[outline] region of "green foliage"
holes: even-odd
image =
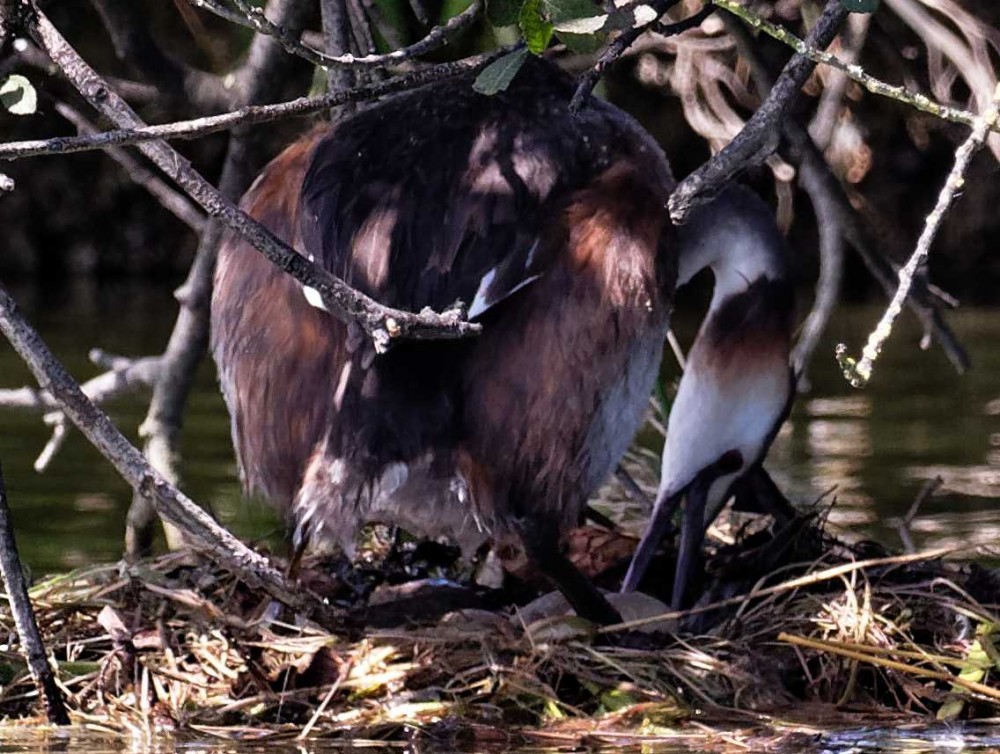
[[[873,13],[878,10],[881,0],[840,0],[842,6],[848,11],[858,13]]]
[[[482,94],[492,95],[507,89],[514,77],[525,61],[529,53],[526,48],[520,48],[492,62],[481,71],[473,85],[474,90]]]
[[[28,79],[23,76],[15,74],[8,77],[0,87],[0,104],[9,112],[16,115],[29,115],[35,113],[37,106],[37,93]]]
[[[554,32],[554,27],[543,15],[543,0],[526,0],[522,6],[519,17],[518,23],[529,51],[537,55],[541,54],[548,47]]]
[[[595,51],[603,44],[609,19],[592,0],[486,0],[488,21],[497,28],[511,26],[516,22],[528,49],[535,54],[541,54],[548,46],[554,36],[575,52],[587,53]]]

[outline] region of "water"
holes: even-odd
[[[938,493],[923,504],[911,528],[917,546],[942,546],[973,542],[989,545],[1000,540],[1000,513],[993,502],[1000,496],[1000,353],[1000,319],[996,310],[958,310],[948,317],[973,359],[974,369],[959,377],[938,350],[919,351],[920,328],[905,317],[890,341],[868,389],[854,390],[841,377],[832,353],[837,341],[858,349],[881,311],[876,307],[855,307],[840,311],[820,347],[810,372],[812,392],[800,397],[769,458],[768,469],[795,501],[806,505],[825,495],[825,502],[836,501],[829,519],[838,529],[855,538],[870,537],[896,547],[900,540],[893,519],[903,516],[928,479],[940,476],[945,480]],[[49,572],[118,558],[130,491],[78,432],[72,434],[45,474],[36,474],[31,466],[49,438],[49,431],[36,414],[0,409],[0,455],[25,562],[37,573]],[[14,291],[25,313],[76,377],[85,379],[100,373],[85,357],[91,347],[131,356],[158,353],[169,333],[176,307],[166,286],[119,284],[47,290],[21,287]],[[186,421],[184,437],[183,488],[196,500],[209,503],[222,520],[242,536],[257,536],[280,529],[280,523],[263,507],[242,501],[230,445],[228,421],[208,364],[200,371]],[[134,442],[148,397],[135,395],[110,405],[111,416]],[[0,346],[0,388],[31,384],[29,373],[5,343]],[[698,318],[681,314],[677,321],[681,339],[689,338]],[[668,363],[665,374],[677,372]]]

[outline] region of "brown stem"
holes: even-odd
[[[106,414],[91,402],[20,312],[5,288],[0,284],[0,330],[28,365],[42,389],[53,396],[67,416],[137,492],[152,499],[160,516],[184,531],[191,546],[222,567],[238,576],[252,588],[259,589],[288,606],[309,613],[321,612],[324,620],[332,617],[317,600],[288,586],[282,574],[272,567],[267,559],[246,547],[242,542],[217,524],[193,502],[156,472],[137,449],[130,444]]]
[[[38,626],[28,593],[13,529],[3,476],[0,468],[0,569],[13,616],[21,647],[37,690],[44,703],[47,719],[51,725],[69,725],[70,721],[61,692],[57,685]]]
[[[816,64],[803,54],[795,54],[787,64],[761,105],[731,142],[710,160],[681,181],[671,196],[669,202],[671,216],[675,223],[683,223],[691,209],[708,201],[740,172],[760,163],[776,150],[779,142],[782,121]],[[824,49],[834,40],[848,13],[840,0],[829,0],[819,20],[806,39],[808,47]]]
[[[147,12],[133,0],[91,0],[110,36],[116,54],[139,78],[153,83],[163,95],[190,112],[192,103],[198,112],[210,112],[229,108],[233,100],[231,91],[224,86],[220,77],[186,66],[165,53],[147,27]]]
[[[459,61],[429,66],[411,74],[399,76],[380,83],[356,87],[346,91],[334,92],[318,97],[304,97],[271,105],[246,106],[230,112],[188,120],[148,126],[137,119],[137,125],[128,126],[85,137],[58,137],[0,144],[0,160],[10,160],[36,156],[82,152],[167,139],[193,139],[238,127],[309,115],[348,103],[372,100],[479,69],[512,49],[508,47]]]

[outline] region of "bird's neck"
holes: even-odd
[[[785,241],[776,227],[768,209],[761,203],[750,204],[749,210],[741,206],[732,207],[722,200],[716,212],[702,211],[689,225],[681,227],[677,285],[684,285],[702,269],[711,268],[715,279],[711,309],[716,310],[722,301],[746,291],[753,282],[764,279],[775,281],[787,278],[788,264]],[[740,194],[737,198],[746,199]]]
[[[724,256],[709,266],[712,270],[715,280],[710,308],[710,313],[718,310],[724,301],[747,291],[754,282],[764,279],[774,281],[782,279],[786,276],[786,264],[780,252],[747,243],[729,246]]]

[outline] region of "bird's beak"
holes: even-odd
[[[681,499],[682,492],[668,498],[666,489],[659,489],[655,503],[651,520],[634,554],[620,591],[624,593],[635,591],[649,566],[660,544],[671,529],[672,520]]]

